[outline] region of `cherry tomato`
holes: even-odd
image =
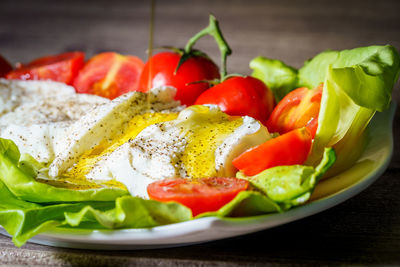
[[[151,183],[147,188],[147,191],[151,199],[164,202],[173,201],[181,203],[191,209],[194,216],[204,212],[213,211],[217,210],[232,200],[239,192],[247,189],[249,184],[246,180],[234,178],[204,178],[193,180],[180,178],[176,179],[167,179]]]
[[[278,132],[282,134],[292,130],[306,126],[310,129],[312,136],[314,136],[318,126],[318,118],[322,93],[322,84],[320,86],[312,90],[305,88],[297,88],[285,96],[276,106],[267,122],[267,127],[270,132]]]
[[[255,175],[266,169],[277,166],[302,164],[305,162],[310,152],[312,141],[311,134],[307,128],[299,128],[301,129],[296,129],[277,137],[269,140],[258,146],[251,148],[243,153],[233,160],[233,165],[244,173],[249,176]]]
[[[7,79],[36,80],[50,80],[71,84],[73,80],[76,76],[82,67],[84,63],[84,52],[68,52],[62,54],[43,57],[35,60],[25,65],[21,64],[14,70],[8,73],[6,76]]]
[[[73,85],[78,93],[82,93],[93,94],[113,99],[130,91],[138,91],[139,76],[143,68],[144,64],[141,59],[135,56],[124,56],[114,52],[104,52],[92,57],[84,66],[74,81]]]
[[[223,111],[230,115],[250,116],[264,123],[266,122],[274,107],[275,102],[273,94],[261,80],[248,76],[246,77],[232,77],[213,87],[201,94],[196,101],[195,104],[213,104],[218,105],[221,109]]]
[[[12,67],[9,62],[0,55],[0,78],[5,77],[7,73],[9,73],[12,69]]]
[[[181,57],[180,54],[173,52],[161,52],[151,57],[151,58],[145,65],[140,80],[139,90],[145,92],[154,87],[165,86],[172,86],[177,89],[176,100],[180,100],[183,105],[192,105],[200,94],[204,91],[209,88],[208,83],[193,83],[198,81],[218,79],[220,77],[218,67],[208,58],[201,56],[191,56],[176,70]]]

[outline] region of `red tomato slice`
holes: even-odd
[[[68,52],[62,54],[43,57],[35,60],[26,65],[21,65],[14,70],[10,72],[5,77],[9,79],[34,80],[50,80],[71,84],[73,80],[76,76],[83,65],[84,61],[84,52]]]
[[[275,138],[271,139],[260,145],[252,148],[246,151],[233,160],[233,165],[244,173],[249,176],[255,175],[266,169],[277,166],[302,164],[305,162],[310,152],[312,141],[311,134],[307,128],[299,128],[301,129],[296,129]]]
[[[12,67],[10,63],[0,55],[0,78],[5,77],[7,73],[9,73],[12,69]]]
[[[177,89],[176,100],[180,100],[183,105],[192,105],[200,94],[209,88],[209,83],[193,83],[200,81],[217,79],[220,77],[218,67],[208,58],[200,56],[193,56],[187,59],[179,68],[175,73],[175,71],[181,57],[180,54],[172,52],[161,52],[151,57],[144,67],[140,80],[139,90],[145,92],[154,87],[165,86],[172,86]]]
[[[251,116],[265,124],[274,107],[275,103],[274,97],[271,90],[260,80],[250,76],[246,77],[232,77],[217,85],[212,87],[201,94],[195,102],[196,105],[205,104],[214,104],[219,106],[221,110],[232,116],[238,115],[239,116]]]
[[[191,209],[194,216],[204,212],[213,211],[217,210],[232,200],[238,193],[247,189],[249,184],[246,180],[234,178],[204,178],[193,180],[180,178],[176,179],[167,179],[151,183],[147,188],[147,191],[151,199],[164,202],[173,201],[181,203]]]
[[[282,134],[301,127],[308,126],[313,136],[314,136],[318,126],[318,118],[322,93],[322,84],[320,86],[312,90],[305,88],[299,88],[294,90],[285,96],[278,104],[273,111],[267,122],[267,127],[270,132],[278,132]]]
[[[141,59],[135,56],[125,56],[112,52],[104,52],[92,57],[84,66],[74,81],[73,85],[78,93],[82,93],[93,94],[113,99],[130,91],[137,91],[139,81],[139,77],[142,71],[144,64]]]

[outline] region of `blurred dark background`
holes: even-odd
[[[273,0],[221,1],[205,0],[195,1],[173,0],[157,0],[156,5],[155,34],[155,46],[168,45],[183,47],[190,37],[208,24],[208,14],[212,13],[219,19],[222,30],[233,50],[233,55],[229,58],[228,67],[231,72],[249,73],[248,62],[253,58],[259,55],[280,59],[296,67],[302,66],[303,61],[325,49],[342,49],[375,44],[391,44],[400,49],[400,1],[354,0],[321,1],[315,0],[287,0],[283,1]],[[103,51],[111,50],[126,54],[136,55],[145,60],[148,37],[150,6],[151,1],[107,0],[91,1],[1,0],[0,5],[0,53],[13,62],[26,62],[38,57],[70,50],[81,50],[87,52],[87,56]],[[197,47],[203,49],[219,63],[219,54],[216,45],[211,38],[204,38]]]

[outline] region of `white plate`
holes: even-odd
[[[376,114],[368,127],[371,137],[367,147],[359,161],[350,169],[336,176],[320,182],[314,191],[311,202],[303,206],[297,207],[281,214],[273,214],[242,218],[224,218],[208,217],[180,223],[146,229],[102,230],[83,230],[59,229],[37,235],[28,242],[60,247],[91,249],[107,249],[114,250],[154,248],[179,246],[210,241],[237,236],[262,230],[303,218],[330,208],[354,196],[366,188],[382,175],[389,163],[392,155],[393,149],[392,123],[397,105],[392,104],[388,111]],[[3,228],[0,233],[6,234]]]

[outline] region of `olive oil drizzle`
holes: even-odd
[[[152,63],[153,65],[151,58],[153,53],[154,33],[154,26],[155,6],[155,0],[151,0],[150,18],[149,27],[149,32],[148,49],[147,51],[149,68],[148,81],[147,83],[149,88],[147,88],[147,91],[149,92],[152,86]],[[147,92],[147,103],[149,110],[150,108],[150,100],[149,95]]]

